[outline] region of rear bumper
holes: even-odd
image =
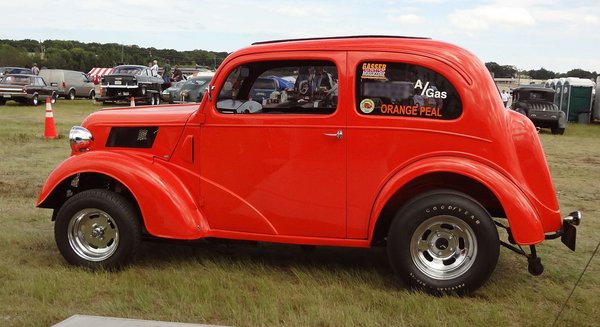
[[[582,218],[582,214],[579,210],[571,213],[563,219],[562,228],[557,232],[553,234],[549,234],[545,235],[545,239],[554,239],[560,237],[563,244],[573,251],[575,251],[576,245],[576,234],[577,230],[575,226],[578,226],[580,223]]]
[[[24,99],[30,100],[32,97],[32,95],[30,94],[19,92],[0,92],[0,98],[3,98],[7,100]]]

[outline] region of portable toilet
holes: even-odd
[[[592,115],[592,119],[596,120],[600,120],[600,76],[598,76],[596,80],[596,85],[595,90],[596,90],[595,94],[595,98],[593,106]]]
[[[547,88],[553,88],[551,89],[556,90],[556,82],[559,80],[555,78],[556,79],[549,79],[545,82],[544,86]]]
[[[558,108],[562,110],[561,101],[562,103],[563,88],[563,84],[566,80],[565,78],[561,78],[556,80],[555,86],[554,105],[555,103],[558,107]],[[566,110],[565,113],[566,115]]]
[[[568,121],[572,122],[589,123],[593,97],[594,84],[591,80],[576,78],[568,78],[563,82],[562,89],[561,104],[560,109],[566,114]]]

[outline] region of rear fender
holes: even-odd
[[[55,196],[54,192],[59,192],[61,183],[67,182],[77,174],[92,173],[103,174],[118,181],[131,192],[140,209],[146,229],[152,235],[159,237],[179,239],[197,239],[202,237],[208,228],[203,215],[194,201],[194,197],[180,178],[161,165],[152,163],[152,159],[148,157],[142,157],[104,151],[94,151],[70,157],[62,163],[51,173],[43,186],[37,202],[37,207],[55,207],[51,199]]]
[[[487,165],[467,158],[451,157],[434,157],[421,160],[413,163],[404,168],[390,179],[382,189],[377,198],[371,216],[369,228],[372,240],[376,222],[386,204],[398,190],[411,181],[418,177],[433,173],[449,173],[458,174],[474,180],[485,186],[494,194],[501,204],[506,214],[515,240],[518,244],[525,245],[536,244],[544,240],[543,226],[538,213],[520,188],[499,172]]]

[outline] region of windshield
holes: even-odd
[[[143,68],[137,67],[118,67],[113,71],[112,75],[121,74],[139,75],[141,73],[142,69]]]
[[[2,77],[1,83],[6,84],[25,85],[31,84],[30,83],[30,77],[26,76],[16,76],[10,75],[12,76],[6,76]]]
[[[183,85],[181,88],[182,91],[187,90],[199,89],[202,90],[207,87],[208,84],[211,78],[209,77],[199,77],[201,78],[196,78],[187,80]]]

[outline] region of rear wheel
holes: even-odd
[[[63,257],[71,264],[95,269],[100,268],[114,269],[123,266],[133,258],[139,247],[141,236],[141,228],[137,211],[129,201],[119,194],[111,191],[100,189],[93,189],[84,191],[73,196],[60,208],[56,217],[55,228],[55,241]]]
[[[37,94],[33,96],[31,100],[31,104],[34,106],[37,106],[39,103],[39,99]]]
[[[67,99],[71,100],[75,100],[76,97],[75,90],[70,90],[68,94]]]
[[[480,287],[489,277],[496,266],[499,254],[499,240],[496,228],[490,215],[478,202],[464,194],[449,190],[437,190],[419,195],[404,206],[396,215],[389,230],[388,241],[388,254],[391,265],[397,275],[412,287],[423,289],[432,294],[469,293]]]
[[[557,126],[558,127],[552,127],[551,130],[552,134],[556,134],[563,135],[565,130],[565,127],[561,128]]]

